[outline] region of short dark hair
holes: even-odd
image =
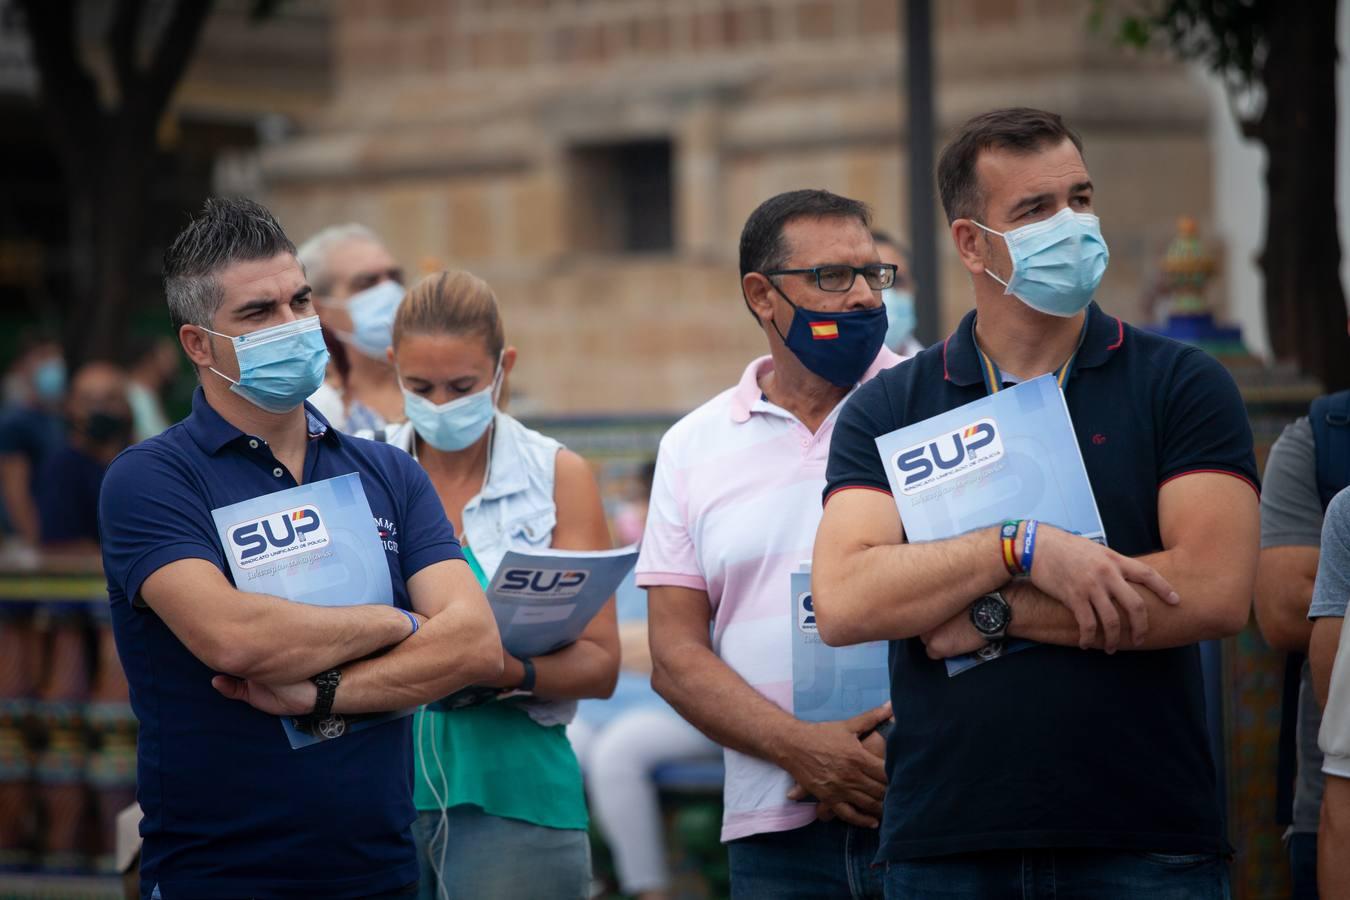
[[[740,271],[742,278],[749,272],[761,272],[781,267],[786,260],[789,252],[783,237],[783,229],[790,221],[800,218],[821,218],[830,217],[855,219],[865,228],[870,228],[871,212],[865,203],[819,189],[807,189],[781,193],[763,202],[749,215],[741,234],[739,248]]]
[[[282,253],[296,254],[296,248],[270,211],[256,202],[241,198],[211,198],[168,247],[163,258],[163,282],[171,319],[175,330],[185,324],[208,326],[223,300],[215,275],[227,266],[237,262],[268,259]]]
[[[944,149],[939,159],[937,173],[940,196],[949,223],[959,218],[982,218],[985,202],[976,170],[979,153],[988,150],[1009,150],[1018,154],[1030,154],[1069,139],[1082,155],[1084,146],[1077,133],[1067,126],[1058,114],[1032,108],[1018,107],[995,110],[976,116],[964,124],[958,134]]]

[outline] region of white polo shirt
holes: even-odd
[[[1350,628],[1342,628],[1327,700],[1322,719],[1319,735],[1319,745],[1323,755],[1322,772],[1350,780]]]
[[[676,423],[661,440],[644,538],[635,574],[639,587],[674,586],[706,591],[712,607],[712,649],[745,681],[784,710],[792,712],[791,655],[792,602],[789,577],[802,560],[810,559],[820,518],[830,439],[844,398],[814,434],[788,412],[765,399],[758,381],[773,370],[771,356],[753,360],[736,386],[720,394]],[[794,781],[788,773],[765,761],[724,748],[726,768],[722,841],[798,828],[815,820],[815,803],[792,803],[785,798]],[[862,380],[905,359],[883,348]]]
[[[1327,507],[1322,526],[1319,562],[1309,614],[1310,619],[1333,618],[1344,620],[1350,595],[1350,488],[1340,490]],[[1350,779],[1350,629],[1342,627],[1319,734],[1319,745],[1323,754],[1322,771],[1327,774]]]

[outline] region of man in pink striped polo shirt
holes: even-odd
[[[869,231],[870,213],[863,203],[815,189],[776,195],[753,211],[739,241],[744,301],[767,337],[769,354],[750,363],[740,381],[678,422],[662,439],[636,582],[648,590],[654,686],[686,719],[725,747],[726,773],[722,838],[728,845],[733,897],[881,897],[880,879],[871,868],[885,782],[882,741],[872,731],[891,716],[885,705],[842,723],[806,723],[792,716],[790,574],[810,556],[818,523],[830,440],[838,412],[858,384],[903,359],[882,346],[888,323],[880,293],[894,282],[895,266],[882,264]]]

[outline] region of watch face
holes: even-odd
[[[982,634],[988,635],[997,634],[1005,629],[1009,618],[1006,603],[1002,602],[997,598],[990,596],[984,596],[977,600],[972,610],[972,620],[977,630]]]

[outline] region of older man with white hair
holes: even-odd
[[[403,294],[404,272],[373,230],[355,223],[326,227],[301,245],[296,253],[314,290],[315,303],[325,334],[340,341],[345,353],[337,354],[323,387],[309,400],[342,431],[382,428],[386,423],[403,420],[403,399],[394,370],[386,357],[395,312]]]

